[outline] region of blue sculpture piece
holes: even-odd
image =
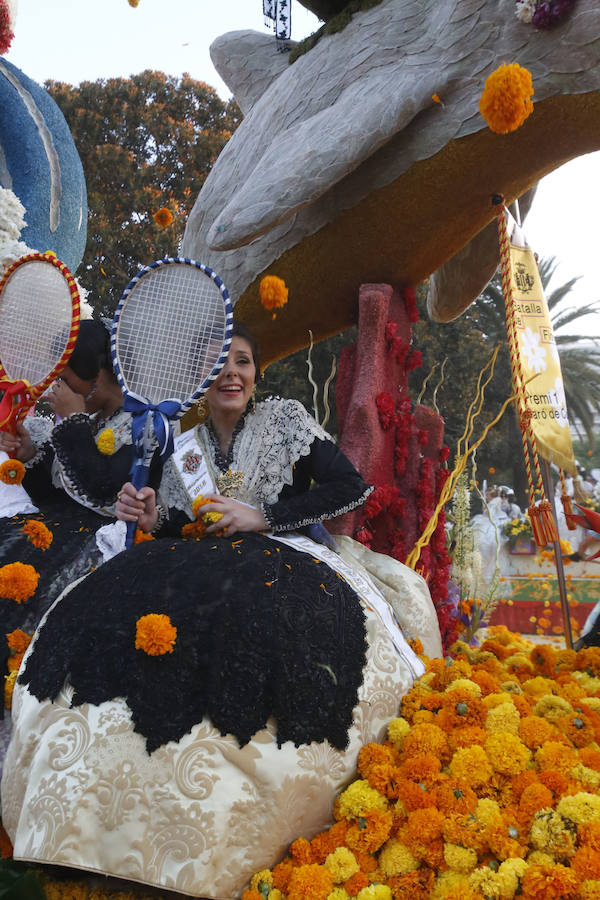
[[[52,250],[74,272],[81,261],[85,247],[87,227],[87,195],[83,169],[68,126],[59,108],[45,90],[4,58],[0,58],[0,185],[13,191],[26,209],[25,219],[27,224],[20,238],[31,248],[41,252]]]

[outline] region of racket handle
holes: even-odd
[[[137,527],[137,521],[127,522],[126,539],[126,549],[130,548],[133,544]]]

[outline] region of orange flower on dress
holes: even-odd
[[[270,310],[278,309],[284,307],[288,301],[288,290],[283,279],[272,275],[267,275],[261,280],[259,288],[260,299],[261,303],[265,309]]]
[[[45,551],[51,545],[53,538],[53,533],[45,524],[40,521],[34,520],[30,520],[25,524],[21,530],[27,537],[32,544],[37,548]]]
[[[158,209],[153,215],[153,218],[157,225],[162,228],[165,228],[171,225],[173,221],[173,215],[169,209],[165,207]]]
[[[6,634],[7,641],[9,649],[13,651],[16,654],[23,655],[27,649],[32,639],[32,635],[25,632],[20,629],[15,630]]]
[[[0,597],[13,600],[18,603],[25,602],[34,594],[38,584],[40,576],[33,566],[16,562],[0,567]]]
[[[172,653],[177,635],[177,629],[171,623],[169,616],[162,614],[149,614],[139,618],[136,623],[136,633],[135,648],[140,649],[151,656],[163,655],[167,653]]]
[[[16,459],[11,458],[0,464],[0,482],[9,485],[19,485],[22,483],[26,470],[22,462]]]

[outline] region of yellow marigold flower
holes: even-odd
[[[328,855],[323,865],[331,874],[335,884],[339,884],[346,881],[353,875],[361,869],[352,851],[346,847],[340,846]]]
[[[171,225],[173,221],[173,215],[169,209],[165,207],[158,209],[153,215],[153,218],[157,225],[162,228],[165,228]]]
[[[39,580],[39,574],[34,567],[28,564],[24,564],[16,562],[0,567],[0,597],[13,600],[18,603],[25,602],[35,593]]]
[[[115,450],[115,435],[113,429],[109,428],[104,428],[98,435],[96,441],[96,445],[100,453],[109,456],[114,454]]]
[[[26,470],[22,462],[16,459],[7,459],[0,466],[0,482],[9,485],[14,484],[18,485],[22,483]]]
[[[449,870],[441,873],[437,877],[430,895],[430,900],[447,900],[447,898],[452,898],[452,900],[471,900],[473,893],[470,889],[467,876],[455,870]],[[481,897],[478,893],[477,900]]]
[[[550,770],[555,770],[563,775],[567,775],[577,763],[577,757],[573,749],[565,743],[550,740],[543,743],[535,756],[536,766],[539,772]]]
[[[168,653],[172,653],[177,635],[177,630],[171,623],[169,616],[162,614],[149,614],[139,618],[136,623],[136,633],[135,648],[140,649],[152,656],[162,655]]]
[[[508,732],[514,735],[518,735],[520,716],[518,711],[512,702],[504,702],[489,710],[485,723],[485,727],[488,732]]]
[[[266,884],[269,888],[273,888],[273,873],[268,869],[264,869],[253,875],[250,884],[250,888],[260,892],[262,884]]]
[[[202,520],[205,525],[209,525],[215,523],[219,521],[223,518],[223,514],[215,511],[210,511],[212,512],[207,512],[202,515]]]
[[[557,810],[560,814],[578,825],[594,822],[600,822],[600,796],[586,792],[581,792],[571,796],[566,796],[561,798],[557,807]]]
[[[493,732],[486,740],[484,747],[491,764],[496,771],[506,775],[515,775],[524,770],[531,759],[531,752],[518,737],[508,732]]]
[[[27,522],[21,530],[27,537],[32,544],[37,548],[45,551],[51,545],[53,538],[53,533],[45,524],[40,521],[33,520]]]
[[[379,884],[373,884],[360,890],[356,896],[356,900],[392,900],[392,894],[391,890],[387,885]]]
[[[283,279],[272,275],[264,276],[260,283],[259,290],[261,303],[265,309],[270,310],[284,307],[288,301],[288,290]]]
[[[469,849],[456,844],[444,843],[444,860],[450,868],[456,871],[467,874],[471,872],[477,864],[477,852],[473,849]]]
[[[600,900],[600,880],[596,879],[586,879],[579,884],[578,893],[579,900]]]
[[[563,698],[549,694],[540,698],[533,709],[533,714],[537,716],[541,717],[554,724],[565,715],[572,713],[573,709],[570,703]]]
[[[486,865],[473,871],[469,877],[469,885],[472,889],[480,892],[480,894],[487,898],[499,898],[501,895],[501,880],[498,874]]]
[[[466,678],[458,678],[450,683],[446,688],[446,691],[457,689],[462,689],[467,692],[478,698],[481,697],[481,688],[478,684],[471,680]]]
[[[546,808],[541,810],[536,813],[530,828],[530,841],[534,848],[549,854],[558,859],[568,859],[575,853],[577,831],[576,826],[558,811]]]
[[[475,788],[479,787],[491,779],[493,772],[492,767],[484,750],[481,746],[473,745],[474,746],[459,749],[455,752],[449,766],[451,775],[458,780],[464,780]]]
[[[523,686],[525,693],[535,698],[540,698],[549,695],[558,695],[560,692],[560,688],[557,682],[547,677],[538,675],[527,680]]]
[[[16,669],[3,677],[5,678],[4,692],[4,709],[10,710],[12,706],[12,698],[18,672]]]
[[[500,866],[498,872],[501,882],[502,898],[509,898],[516,895],[519,889],[520,882],[528,868],[528,864],[525,860],[518,858],[511,858],[503,861]]]
[[[530,865],[553,865],[556,861],[552,855],[539,850],[534,850],[528,854],[526,862]]]
[[[415,858],[406,845],[394,837],[385,844],[380,853],[379,860],[379,866],[387,877],[405,874],[419,867],[419,861]]]
[[[345,889],[341,887],[335,887],[328,896],[326,900],[349,900],[349,896]],[[273,891],[269,895],[269,900],[273,895]]]
[[[500,808],[497,802],[488,798],[482,798],[478,800],[475,812],[477,820],[487,826],[495,824],[501,820]]]
[[[349,785],[336,801],[334,809],[334,815],[337,820],[344,819],[357,818],[373,808],[385,813],[388,807],[388,801],[384,796],[370,786],[366,780],[357,780]]]
[[[479,104],[479,110],[491,130],[497,133],[506,134],[517,129],[533,111],[533,104],[531,98],[534,92],[531,73],[517,63],[503,64],[488,77]]]
[[[139,0],[128,0],[129,5],[134,8],[138,8],[137,7],[139,3]]]
[[[591,676],[585,671],[573,671],[573,677],[587,694],[594,694],[600,691],[600,678]],[[592,707],[597,711],[600,711],[600,697],[590,697],[585,701],[589,704],[590,699],[596,704]]]

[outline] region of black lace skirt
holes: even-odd
[[[345,749],[365,665],[366,641],[364,617],[358,596],[330,567],[306,554],[257,534],[239,534],[236,539],[166,540],[145,542],[115,557],[62,597],[41,628],[21,679],[38,699],[55,699],[67,679],[74,689],[73,706],[125,697],[137,731],[145,736],[148,753],[171,740],[177,741],[206,715],[223,734],[233,734],[242,746],[273,716],[277,723],[278,744],[289,740],[298,745],[328,739],[336,748]],[[135,647],[137,619],[151,613],[168,615],[177,632],[173,652],[152,656]]]
[[[39,513],[0,519],[0,566],[17,562],[32,565],[41,576],[33,597],[20,603],[10,599],[0,597],[0,662],[3,673],[7,647],[4,635],[16,629],[32,634],[45,612],[65,588],[77,578],[89,573],[101,562],[101,556],[96,546],[95,531],[110,520],[75,502],[62,492],[56,492],[56,496],[44,504]],[[22,531],[26,521],[42,521],[52,533],[53,539],[47,550],[35,547]]]

